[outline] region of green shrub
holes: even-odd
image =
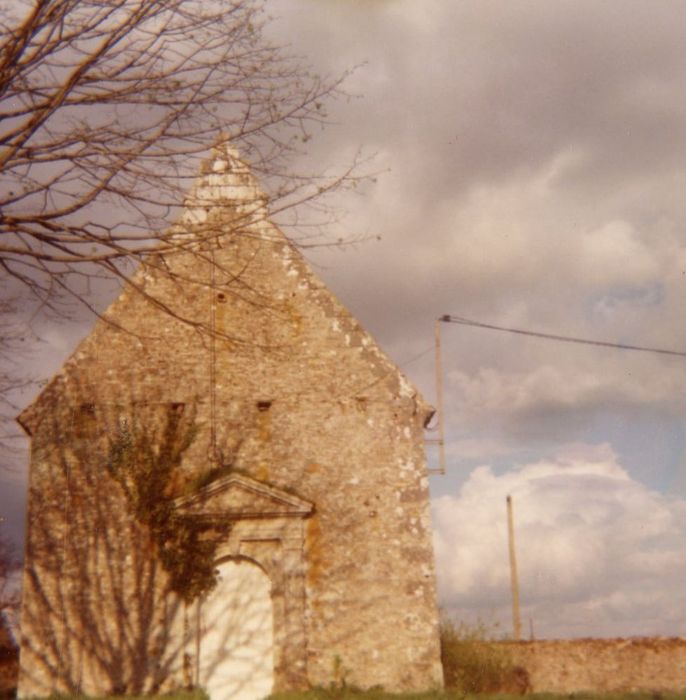
[[[58,693],[42,698],[38,696],[31,697],[30,700],[210,700],[208,695],[203,689],[186,690],[183,689],[170,691],[163,694],[149,695],[128,695],[92,696],[64,693]]]
[[[216,552],[222,538],[228,534],[230,523],[209,523],[197,518],[188,517],[179,512],[174,500],[179,495],[174,488],[175,478],[179,476],[183,457],[197,435],[196,410],[195,405],[185,412],[183,404],[173,404],[166,412],[162,429],[157,431],[134,420],[121,422],[117,433],[111,441],[106,466],[110,474],[121,486],[132,515],[147,528],[159,560],[169,577],[170,588],[188,604],[210,592],[217,584]],[[207,483],[225,472],[226,467],[212,469],[203,477]]]
[[[471,625],[444,620],[441,624],[441,658],[443,666],[445,687],[464,693],[488,693],[505,692],[522,694],[530,690],[529,676],[525,669],[514,665],[506,649],[496,643],[494,631],[481,622]]]

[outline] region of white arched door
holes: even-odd
[[[273,616],[270,580],[261,568],[252,562],[244,560],[228,560],[218,566],[220,579],[216,587],[202,605],[199,676],[200,684],[208,693],[211,700],[257,700],[270,694],[273,686],[274,664],[273,637]]]

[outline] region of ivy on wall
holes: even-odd
[[[170,588],[187,603],[210,592],[217,583],[217,572],[214,564],[218,545],[228,531],[229,525],[210,524],[178,512],[174,503],[180,467],[183,456],[196,437],[195,409],[188,410],[183,404],[172,404],[165,412],[161,429],[156,431],[125,421],[120,422],[117,436],[110,442],[107,466],[109,472],[122,488],[132,515],[147,528],[161,564],[169,576]]]

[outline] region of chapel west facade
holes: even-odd
[[[261,195],[248,169],[231,149],[222,145],[205,164],[176,230],[178,251],[147,261],[131,280],[138,290],[126,289],[20,420],[32,440],[19,685],[20,697],[70,691],[96,695],[204,685],[213,699],[260,697],[270,691],[342,683],[401,691],[442,686],[433,556],[423,430],[433,410],[308,267],[278,229],[266,219]],[[168,590],[168,577],[128,495],[107,469],[113,447],[123,430],[137,435],[153,456],[175,448],[180,458],[172,486],[175,507],[186,516],[217,524],[223,534],[215,553],[221,582],[205,600],[186,603]]]

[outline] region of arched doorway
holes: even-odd
[[[184,516],[201,518],[205,522],[232,523],[228,537],[218,545],[217,555],[219,563],[233,561],[233,566],[243,566],[252,601],[262,600],[271,611],[273,647],[271,652],[257,655],[272,658],[272,685],[265,692],[308,688],[307,665],[305,572],[306,568],[305,531],[304,520],[313,513],[314,505],[292,494],[242,475],[230,474],[211,483],[192,495],[177,500],[176,506]],[[204,606],[207,610],[203,616],[203,606],[199,606],[191,634],[195,642],[186,646],[186,656],[194,668],[196,683],[206,685],[222,675],[214,670],[229,651],[221,652],[231,640],[222,638],[232,628],[241,629],[235,622],[236,615],[241,620],[240,604],[233,603],[233,610],[227,609],[227,602],[237,597],[231,590],[230,580],[235,578],[231,572],[240,571],[229,566],[222,574],[223,583],[213,593]],[[269,684],[263,679],[256,694],[234,697],[255,698]],[[249,613],[246,617],[265,620],[265,615]],[[223,700],[222,692],[216,691],[211,700]],[[257,638],[260,634],[249,634],[248,639]],[[202,648],[217,651],[204,654]],[[207,634],[210,640],[202,641]]]
[[[259,700],[272,692],[274,681],[274,648],[273,615],[270,580],[263,570],[250,559],[230,559],[218,564],[219,581],[216,587],[203,603],[201,609],[199,681],[208,693],[211,700]]]

